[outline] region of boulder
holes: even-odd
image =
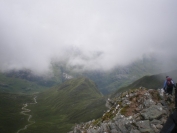
[[[163,109],[162,110],[162,106],[157,105],[153,105],[148,108],[141,111],[141,114],[144,118],[145,119],[147,120],[158,119],[165,113]]]
[[[139,121],[135,123],[138,128],[140,132],[145,133],[153,133],[154,132],[150,126],[150,124],[149,120],[145,120],[143,121]]]

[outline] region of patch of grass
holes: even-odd
[[[96,126],[100,125],[101,121],[101,118],[97,119],[92,123],[95,127]]]
[[[37,83],[30,81],[26,81],[28,80],[13,77],[9,77],[1,73],[0,74],[0,92],[12,93],[25,94],[32,94],[38,92],[43,91],[47,89],[49,88],[44,86],[38,85]]]
[[[32,118],[36,123],[30,126],[28,130],[24,131],[24,133],[54,133],[59,132],[64,133],[71,130],[71,128],[75,123],[79,123],[88,121],[94,119],[100,118],[106,108],[105,105],[105,101],[104,97],[100,94],[96,87],[96,86],[91,80],[84,78],[79,78],[77,79],[72,79],[67,81],[63,84],[60,86],[54,87],[38,95],[37,100],[38,103],[34,105],[30,105],[29,107],[32,111],[33,118]]]
[[[24,103],[32,102],[33,99],[32,96],[25,95],[21,95],[5,93],[0,93],[0,133],[13,133],[17,132],[17,130],[23,127],[28,123],[27,120],[27,116],[25,116],[19,113],[22,111],[21,109]]]
[[[128,104],[127,106],[123,107],[120,112],[122,115],[126,115],[127,111],[128,107],[129,108]]]

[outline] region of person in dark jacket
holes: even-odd
[[[163,88],[166,93],[172,95],[173,89],[174,86],[175,88],[175,85],[172,79],[173,78],[171,78],[168,76],[166,76],[166,80],[165,80]]]
[[[177,133],[177,110],[176,110],[171,114],[170,115],[167,120],[160,132],[161,133]]]
[[[177,133],[177,89],[176,88],[177,84],[173,87],[175,87],[175,108],[174,112],[170,114],[166,122],[160,132],[161,133]]]

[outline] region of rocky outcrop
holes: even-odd
[[[121,94],[117,97],[113,98],[107,100],[106,105],[109,109],[103,115],[100,119],[90,121],[86,123],[78,124],[73,127],[73,131],[68,132],[71,133],[159,133],[167,119],[174,106],[174,98],[173,96],[169,96],[163,93],[163,90],[160,89],[156,90],[143,88],[139,88],[139,89],[127,91]]]

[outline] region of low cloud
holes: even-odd
[[[126,65],[138,59],[141,59],[144,55],[157,58],[163,62],[163,65],[159,66],[173,69],[176,63],[177,35],[177,22],[176,15],[177,11],[176,6],[177,2],[174,0],[168,1],[164,0],[132,1],[128,0],[122,1],[118,0],[114,1],[98,0],[80,1],[82,0],[68,1],[63,0],[59,1],[55,0],[51,1],[47,0],[32,0],[28,1],[20,0],[12,1],[8,0],[0,2],[0,65],[0,69],[3,70],[29,68],[35,71],[42,72],[48,70],[52,59],[63,60],[67,58],[70,65],[83,65],[85,69],[109,69],[117,65]]]

